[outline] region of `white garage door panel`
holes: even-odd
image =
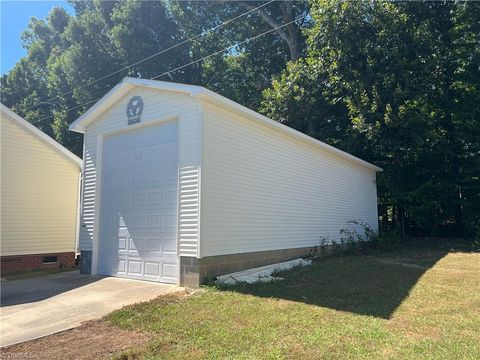
[[[160,126],[150,127],[103,139],[102,180],[99,243],[99,261],[98,270],[100,274],[163,282],[177,283],[178,273],[177,240],[177,197],[178,165],[177,122],[172,122]]]

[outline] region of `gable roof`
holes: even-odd
[[[144,87],[184,94],[203,100],[245,117],[300,140],[314,145],[319,147],[326,151],[370,169],[379,172],[383,170],[381,168],[341,150],[334,147],[271,119],[201,86],[182,84],[170,82],[126,77],[124,80],[113,88],[80,117],[69,126],[70,130],[82,133],[84,133],[87,126],[97,119],[102,114],[131,90],[136,87]]]
[[[81,169],[82,167],[82,160],[49,136],[33,125],[15,113],[2,103],[0,103],[0,108],[2,115],[5,114],[19,125],[24,129],[30,133],[39,140],[51,148],[65,158]]]

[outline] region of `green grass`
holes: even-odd
[[[480,352],[480,254],[416,248],[406,249],[385,255],[345,256],[320,260],[312,266],[282,273],[283,281],[221,288],[210,286],[193,295],[184,297],[172,295],[160,297],[150,302],[126,307],[109,315],[106,319],[120,328],[149,331],[156,335],[146,348],[130,350],[116,356],[120,358],[205,358],[274,359],[291,358],[314,359],[478,359]]]

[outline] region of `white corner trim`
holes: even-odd
[[[198,156],[198,215],[197,238],[197,258],[201,258],[203,255],[201,236],[202,222],[202,177],[203,155],[203,135],[204,131],[203,128],[204,108],[203,104],[200,100],[197,105],[198,129],[198,150],[197,148]]]
[[[80,239],[81,223],[81,215],[83,202],[82,199],[83,174],[83,173],[84,172],[80,172],[78,176],[78,181],[77,202],[76,222],[75,237],[75,256],[80,252],[80,248],[79,243]]]
[[[94,275],[98,274],[98,265],[99,233],[100,219],[101,193],[101,181],[103,150],[103,141],[104,137],[102,134],[98,134],[96,140],[96,162],[95,169],[96,173],[95,180],[95,189],[94,208],[93,231],[91,262],[91,274]]]
[[[78,157],[60,144],[55,140],[27,121],[11,110],[5,105],[0,103],[1,108],[1,112],[4,113],[15,121],[23,128],[29,132],[44,143],[52,148],[61,155],[65,158],[73,163],[81,169],[82,168],[83,160]]]

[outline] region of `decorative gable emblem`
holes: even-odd
[[[134,124],[140,122],[141,117],[143,110],[143,99],[139,96],[133,96],[129,101],[127,105],[126,113],[128,118],[128,125]]]

